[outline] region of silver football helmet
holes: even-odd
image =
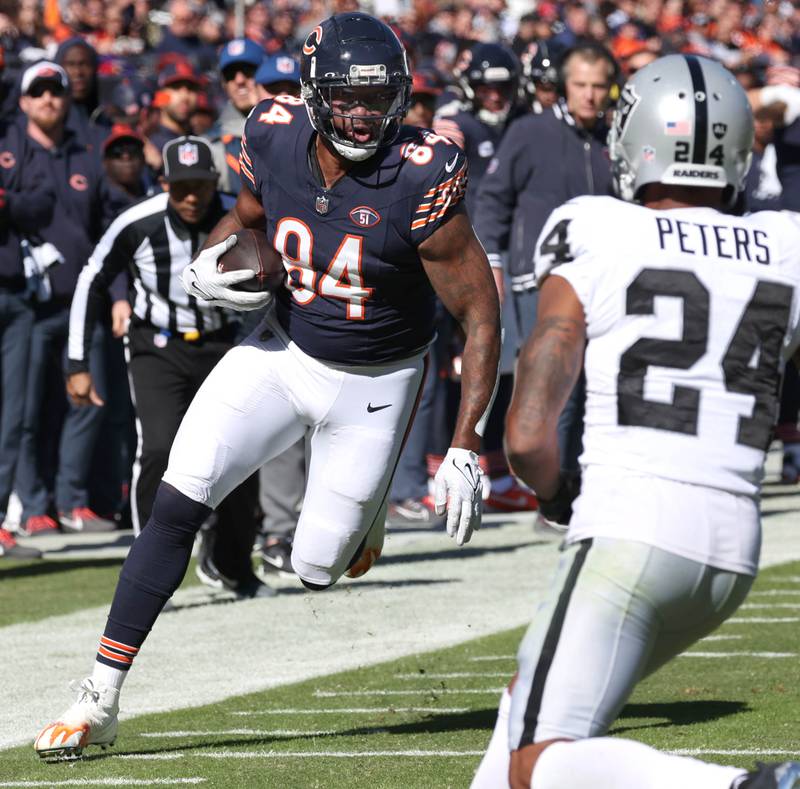
[[[754,132],[751,109],[745,92],[730,72],[716,61],[692,55],[671,55],[658,59],[640,70],[625,84],[615,111],[609,136],[609,147],[614,185],[618,195],[624,200],[633,201],[639,198],[641,186],[655,182],[677,185],[728,188],[727,203],[732,204],[743,185],[750,164]]]

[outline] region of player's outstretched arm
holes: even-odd
[[[571,285],[561,276],[547,276],[540,290],[536,326],[522,349],[518,360],[514,390],[506,421],[506,451],[513,472],[545,500],[554,499],[560,488],[560,462],[557,435],[558,418],[577,380],[582,367],[586,336],[584,309]]]
[[[460,324],[466,337],[462,361],[461,401],[451,446],[436,476],[436,510],[440,514],[447,510],[447,531],[460,545],[469,540],[473,529],[479,528],[481,517],[481,476],[477,454],[484,425],[494,397],[500,350],[500,316],[498,296],[486,255],[473,230],[466,212],[458,208],[449,219],[421,244],[418,250],[431,284],[447,309]]]

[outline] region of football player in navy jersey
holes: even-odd
[[[86,745],[107,745],[116,738],[119,692],[127,672],[160,611],[185,575],[195,532],[228,493],[263,464],[307,434],[310,450],[307,490],[293,545],[292,567],[308,589],[325,589],[346,572],[354,577],[366,572],[381,552],[388,488],[424,377],[427,349],[433,338],[434,293],[460,322],[466,336],[460,409],[451,446],[436,478],[436,506],[460,546],[481,523],[481,474],[476,453],[494,392],[499,353],[499,305],[488,262],[462,204],[468,168],[461,148],[431,132],[402,126],[412,84],[403,48],[389,27],[365,14],[343,12],[314,27],[302,49],[302,100],[282,95],[258,104],[247,119],[240,166],[245,185],[232,211],[211,231],[206,247],[184,271],[184,285],[192,297],[246,311],[264,306],[272,296],[235,289],[235,284],[253,276],[251,271],[218,272],[218,258],[235,244],[235,230],[259,227],[282,256],[288,275],[259,329],[222,359],[196,395],[178,432],[148,525],[134,543],[123,567],[91,676],[83,681],[77,702],[36,737],[36,752],[47,758],[79,755]]]

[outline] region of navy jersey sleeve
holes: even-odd
[[[463,150],[449,140],[443,141],[437,135],[422,136],[422,143],[409,142],[403,154],[407,160],[406,169],[414,180],[414,190],[410,202],[410,237],[413,245],[418,246],[439,228],[463,200],[466,192],[468,177],[468,167],[467,158]]]
[[[252,149],[248,141],[248,131],[251,125],[251,121],[253,116],[253,112],[251,112],[242,135],[239,162],[240,174],[242,177],[242,182],[253,194],[257,198],[261,201],[260,190],[260,185],[256,178],[257,169],[253,161],[258,159],[255,150],[255,145]]]
[[[293,132],[293,127],[301,126],[307,115],[302,100],[291,95],[280,95],[261,102],[254,107],[246,121],[242,138],[239,162],[242,181],[260,202],[262,197],[262,176],[266,172],[265,166],[273,138],[285,131]]]

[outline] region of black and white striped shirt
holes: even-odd
[[[118,216],[99,241],[79,277],[71,306],[68,351],[68,373],[88,371],[88,351],[93,329],[98,313],[106,303],[104,294],[113,278],[121,271],[128,270],[132,287],[131,299],[135,323],[143,324],[175,334],[190,332],[206,333],[216,331],[236,319],[233,314],[220,308],[208,306],[187,294],[181,284],[180,275],[228,207],[220,195],[216,195],[203,221],[196,225],[187,225],[169,205],[167,192],[163,192],[133,205]]]

